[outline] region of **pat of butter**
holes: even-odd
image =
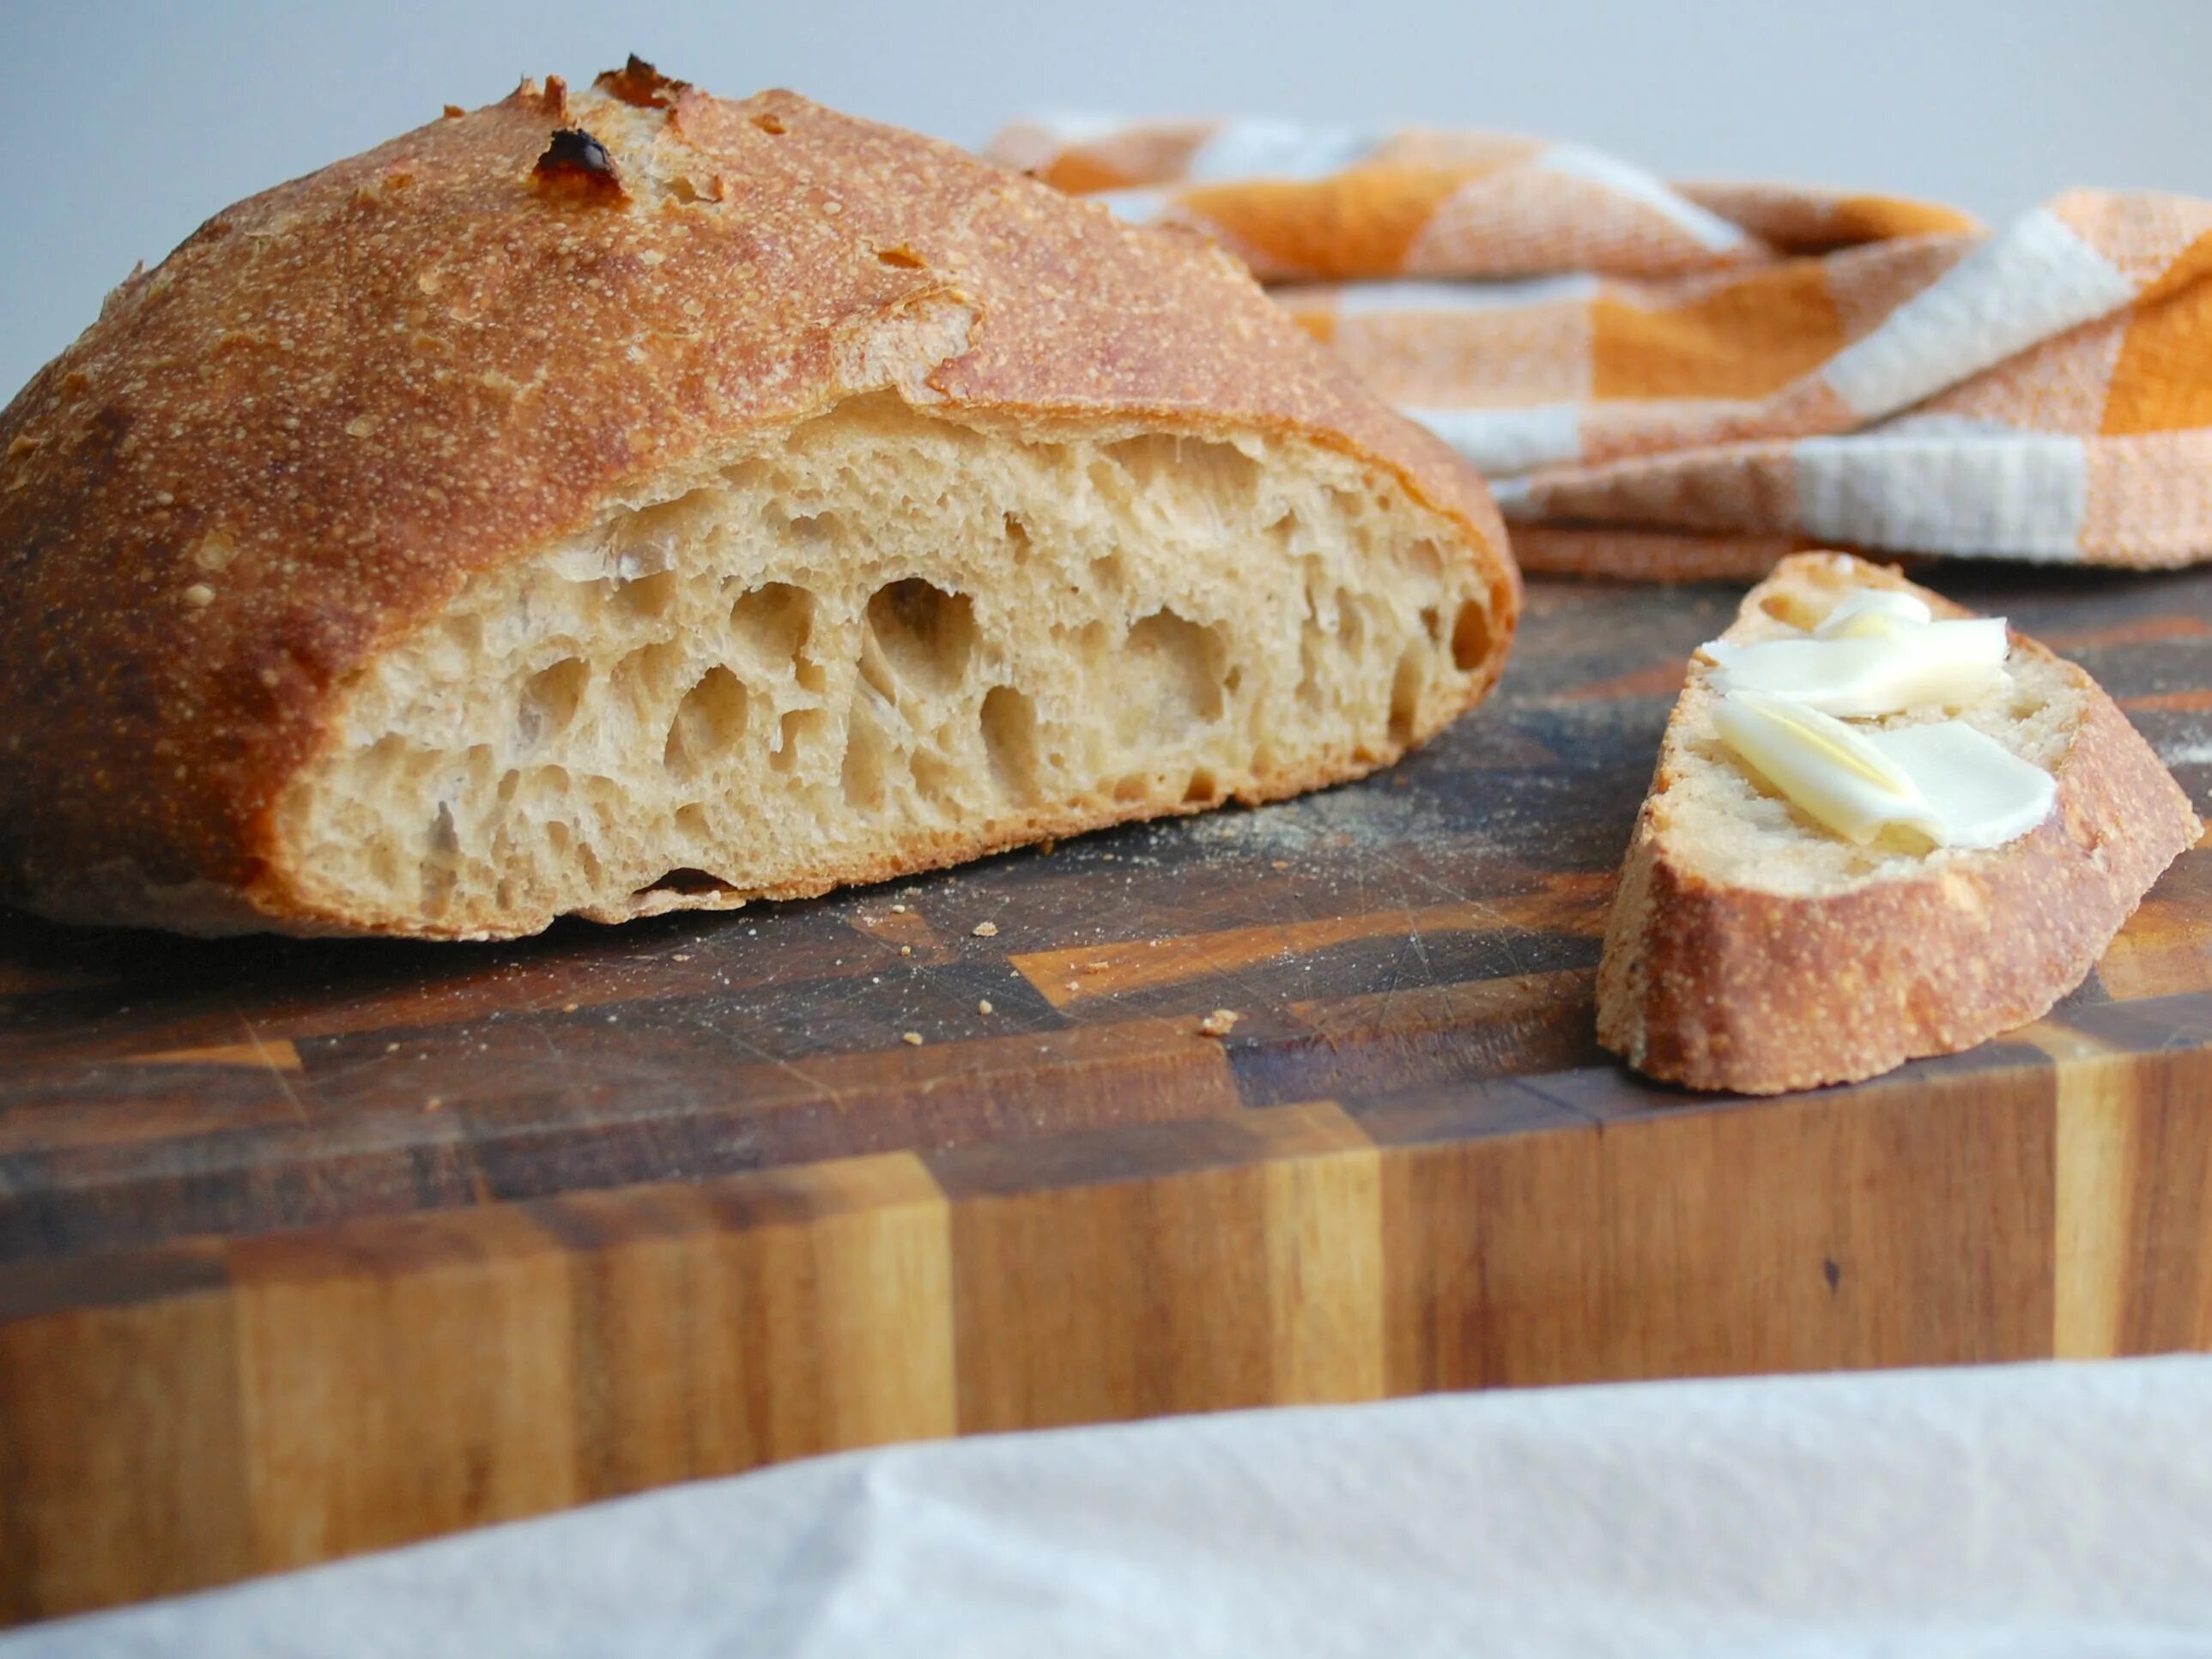
[[[1978,618],[1913,624],[1899,617],[1887,632],[1771,640],[1738,647],[1718,641],[1702,648],[1717,666],[1712,684],[1723,692],[1747,691],[1790,699],[1824,714],[1844,717],[1875,717],[1927,707],[1959,708],[1978,700],[1998,681],[2009,647],[2002,618]]]
[[[1892,824],[1909,826],[1940,843],[1945,826],[1910,775],[1855,730],[1832,716],[1786,698],[1737,690],[1722,697],[1715,710],[1716,726],[1723,740],[1739,757],[1808,815],[1854,842],[1867,843]]]
[[[1936,845],[1965,848],[1992,848],[2029,831],[2049,816],[2057,790],[2051,775],[1962,720],[1949,720],[1892,730],[1863,732],[1790,700],[1739,690],[1724,696],[1716,709],[1716,725],[1723,741],[1741,760],[1811,817],[1848,839],[1863,845],[1893,825],[1915,830]]]
[[[1954,848],[1984,848],[1998,847],[2034,829],[2049,816],[2056,803],[2056,782],[2051,774],[2017,756],[1984,732],[1964,721],[1955,720],[1867,733],[1868,740],[1910,775],[1944,825],[1943,844]]]
[[[1908,594],[1884,589],[1857,589],[1843,599],[1812,631],[1815,640],[1883,635],[1897,632],[1900,625],[1923,626],[1932,622],[1932,612],[1923,602]]]

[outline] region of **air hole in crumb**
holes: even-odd
[[[382,738],[363,752],[362,763],[373,775],[389,776],[402,766],[407,756],[409,746],[405,738],[398,733],[391,733]]]
[[[679,834],[691,840],[703,842],[710,840],[710,826],[705,809],[700,804],[693,803],[678,809],[675,816],[675,826]]]
[[[664,764],[675,777],[690,778],[728,753],[745,732],[749,715],[747,688],[728,668],[718,665],[708,671],[684,697],[671,724],[664,751]]]
[[[1031,538],[1024,520],[1019,514],[1006,513],[1003,518],[1004,534],[1008,544],[1012,561],[1018,566],[1025,562],[1031,550]]]
[[[616,690],[641,723],[655,720],[673,691],[683,659],[682,648],[672,642],[661,641],[633,649],[618,662],[611,676]]]
[[[964,595],[945,592],[916,577],[887,585],[871,599],[866,610],[868,627],[892,673],[905,685],[935,694],[949,691],[963,679],[977,637],[971,601]]]
[[[1338,636],[1347,653],[1357,657],[1363,650],[1366,629],[1366,622],[1359,599],[1347,589],[1339,588],[1334,595]]]
[[[857,670],[860,683],[885,702],[896,708],[899,701],[899,689],[879,642],[871,635],[863,638]]]
[[[1030,799],[1036,793],[1037,776],[1037,723],[1034,706],[1030,697],[1012,687],[994,686],[982,701],[980,715],[981,733],[992,774],[1002,793],[1017,801]]]
[[[622,519],[607,538],[607,549],[615,559],[615,574],[623,580],[632,580],[672,570],[678,548],[711,535],[717,520],[729,509],[729,492],[714,486],[692,489],[681,496],[635,510]]]
[[[1152,783],[1150,779],[1143,776],[1129,776],[1118,781],[1114,788],[1112,799],[1115,804],[1127,805],[1142,800],[1151,792]]]
[[[1769,594],[1761,600],[1760,609],[1770,617],[1791,627],[1808,631],[1816,625],[1820,618],[1801,594],[1784,591]]]
[[[1221,793],[1216,776],[1209,769],[1199,768],[1192,771],[1183,797],[1183,803],[1211,805],[1219,799]]]
[[[459,841],[451,805],[441,801],[426,834],[426,852],[422,870],[422,900],[425,909],[434,915],[447,909],[458,879]]]
[[[1155,433],[1140,434],[1104,446],[1102,453],[1141,489],[1148,489],[1163,477],[1202,480],[1212,491],[1225,495],[1249,491],[1257,483],[1257,465],[1231,445],[1189,437]]]
[[[628,616],[656,620],[665,616],[674,600],[678,580],[673,570],[664,570],[656,574],[617,584],[613,599],[617,609]]]
[[[1224,704],[1222,681],[1225,647],[1218,629],[1199,626],[1170,609],[1162,609],[1132,626],[1124,645],[1123,656],[1137,666],[1131,683],[1152,688],[1155,702],[1152,711],[1156,730],[1164,733],[1220,718]]]
[[[1113,641],[1108,625],[1102,620],[1085,623],[1077,634],[1075,642],[1076,653],[1085,674],[1097,675],[1103,672],[1113,653]]]
[[[934,750],[921,750],[912,756],[910,764],[918,790],[924,799],[939,806],[957,802],[960,794],[960,775],[958,769]]]
[[[811,637],[814,617],[815,598],[809,591],[788,584],[772,583],[744,593],[733,603],[730,624],[740,641],[769,664],[794,662]]]
[[[580,658],[566,658],[532,676],[522,691],[517,712],[517,738],[526,748],[566,730],[576,716],[589,676],[588,665]]]
[[[1426,653],[1419,647],[1410,647],[1401,655],[1393,681],[1389,711],[1389,731],[1391,742],[1402,749],[1411,743],[1426,684]]]
[[[664,891],[691,896],[718,892],[732,892],[737,890],[732,884],[703,870],[684,867],[670,870],[653,883],[636,890],[633,896]]]
[[[1420,611],[1420,620],[1424,632],[1431,642],[1440,646],[1443,641],[1441,611],[1436,606],[1427,606]]]
[[[1319,708],[1322,699],[1322,665],[1325,635],[1316,621],[1309,619],[1301,629],[1300,654],[1301,677],[1297,693],[1299,702],[1307,708]]]
[[[794,709],[785,714],[779,723],[776,744],[769,757],[772,769],[787,774],[793,771],[826,726],[828,714],[820,708]]]
[[[890,750],[886,737],[872,720],[864,717],[857,707],[848,726],[848,741],[841,771],[841,788],[848,805],[860,811],[873,811],[882,805]]]
[[[1492,640],[1489,617],[1486,607],[1479,601],[1471,599],[1463,603],[1456,614],[1452,630],[1451,645],[1454,664],[1462,673],[1474,672],[1486,661],[1491,653]]]
[[[1113,554],[1093,559],[1089,569],[1089,579],[1093,589],[1112,592],[1121,589],[1126,580],[1126,565],[1121,555]]]

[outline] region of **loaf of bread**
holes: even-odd
[[[1913,835],[1887,831],[1861,845],[1822,825],[1741,763],[1717,731],[1717,663],[1700,653],[1667,729],[1653,784],[1633,833],[1604,946],[1598,987],[1599,1040],[1647,1074],[1698,1088],[1765,1093],[1873,1076],[1914,1057],[1960,1050],[2041,1014],[2082,981],[2155,878],[2201,832],[2188,799],[2111,699],[2079,668],[2014,633],[2002,676],[1954,717],[2052,778],[2049,807],[2033,828],[1992,848],[1935,847]],[[1838,553],[1787,557],[1747,598],[1724,644],[1747,646],[1814,629],[1847,597],[1868,591],[1911,596],[1940,620],[1969,613],[1887,569]],[[1891,729],[1928,720],[1925,714],[1888,720]]]
[[[1141,228],[940,143],[841,115],[783,92],[726,102],[633,64],[584,94],[536,84],[235,205],[110,298],[99,320],[0,415],[0,897],[62,919],[191,929],[512,937],[572,913],[602,921],[823,891],[1133,818],[1288,795],[1386,764],[1479,700],[1497,678],[1516,623],[1519,584],[1480,481],[1434,441],[1378,404],[1273,307],[1237,264],[1194,239]]]

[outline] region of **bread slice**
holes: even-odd
[[[1481,481],[1439,444],[1378,403],[1273,308],[1238,265],[1192,238],[1145,229],[947,147],[775,93],[720,101],[635,64],[584,94],[536,84],[233,207],[112,298],[99,321],[0,416],[0,896],[61,918],[190,928],[511,937],[574,913],[602,921],[823,891],[1127,819],[1286,795],[1384,765],[1479,700],[1498,677],[1516,623],[1519,583]]]
[[[1957,715],[2056,777],[2057,806],[2035,830],[1992,850],[1935,849],[1893,831],[1862,848],[1821,828],[1740,765],[1716,737],[1711,663],[1697,657],[1665,734],[1656,775],[1633,832],[1605,943],[1598,987],[1599,1041],[1642,1072],[1693,1087],[1761,1094],[1874,1076],[1913,1057],[1960,1050],[2042,1013],[2082,980],[2159,874],[2200,835],[2188,799],[2112,701],[2078,668],[2014,633],[2005,683]],[[1873,586],[1911,593],[1942,618],[1971,614],[1889,570],[1838,553],[1788,557],[1748,596],[1724,641],[1743,645],[1815,626],[1848,591]]]

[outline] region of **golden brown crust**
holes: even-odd
[[[1273,307],[1234,263],[1195,239],[1121,226],[1103,210],[919,137],[839,115],[786,92],[725,102],[633,64],[599,100],[573,100],[558,80],[423,128],[220,213],[161,264],[112,295],[99,320],[0,416],[0,896],[87,919],[343,929],[348,919],[305,909],[273,857],[272,803],[319,746],[349,674],[450,600],[465,580],[580,526],[623,489],[705,450],[816,415],[847,395],[890,384],[949,413],[1042,424],[1115,421],[1202,435],[1247,431],[1314,441],[1384,468],[1458,526],[1494,606],[1486,689],[1510,647],[1519,583],[1480,480],[1433,439],[1382,406]],[[880,342],[936,307],[965,315],[967,349],[901,361]],[[612,175],[574,139],[595,123]]]
[[[2201,828],[2185,794],[2109,697],[2070,665],[2088,694],[2088,710],[2057,769],[2057,807],[2031,835],[1990,852],[1955,854],[1909,878],[1877,880],[1832,896],[1789,896],[1715,884],[1670,858],[1648,798],[1631,843],[1608,931],[1599,981],[1599,1041],[1651,1076],[1698,1088],[1765,1093],[1871,1077],[1917,1056],[1959,1051],[2043,1013],[2082,980],[2160,872],[2197,839]],[[1911,590],[1944,616],[1968,613],[1884,569],[1850,560],[1849,581]],[[1806,563],[1793,558],[1744,601],[1747,613]],[[1679,732],[1671,721],[1654,787],[1663,784]],[[2051,659],[2044,647],[2015,634],[2014,652]]]

